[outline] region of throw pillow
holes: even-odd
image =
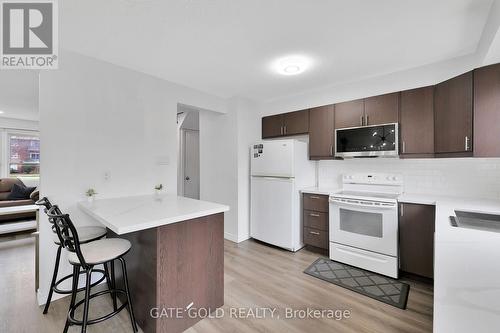
[[[7,200],[21,200],[30,199],[30,195],[35,189],[35,187],[27,187],[23,185],[14,184],[10,193],[7,197]]]

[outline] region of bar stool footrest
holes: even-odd
[[[88,320],[87,325],[95,324],[101,322],[110,318],[117,314],[127,306],[129,302],[125,302],[115,310],[107,314],[97,318]],[[76,325],[81,326],[84,322],[82,320],[78,320],[74,318],[74,314],[76,310],[79,306],[84,304],[85,299],[83,299],[78,302],[69,310],[68,315],[68,319],[71,325]],[[106,290],[95,293],[89,296],[89,302],[93,298],[112,293],[126,295],[125,290],[119,289],[113,290]]]
[[[59,284],[68,279],[72,278],[72,274],[63,277],[56,282],[53,288],[53,292],[60,294],[71,294],[73,290],[69,289],[59,289],[58,286]],[[91,288],[94,287],[106,279],[105,271],[101,269],[96,269],[92,272],[97,272],[102,274],[102,276],[99,280],[95,282],[90,285]],[[85,290],[85,286],[79,288],[75,291],[79,292]],[[85,271],[80,271],[79,273],[80,275],[85,274]]]

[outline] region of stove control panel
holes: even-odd
[[[354,174],[344,174],[342,180],[343,184],[363,184],[386,185],[403,185],[403,178],[401,174],[372,173],[356,173]]]

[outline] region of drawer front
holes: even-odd
[[[328,232],[326,231],[304,227],[304,234],[303,238],[304,242],[307,245],[311,245],[320,248],[324,249],[328,249],[329,244],[328,237]]]
[[[304,210],[304,217],[303,215],[304,226],[307,227],[317,229],[324,231],[328,231],[328,224],[329,218],[328,213],[325,213],[316,211],[312,211]]]
[[[321,195],[311,194],[305,193],[303,196],[303,209],[306,210],[317,211],[321,212],[328,213],[329,203],[329,196],[325,195]]]

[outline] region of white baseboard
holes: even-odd
[[[224,238],[233,242],[238,243],[242,242],[250,238],[249,235],[244,235],[238,236],[231,233],[225,232],[224,234]]]
[[[224,238],[233,242],[238,243],[238,237],[235,235],[231,233],[225,232],[224,233]]]

